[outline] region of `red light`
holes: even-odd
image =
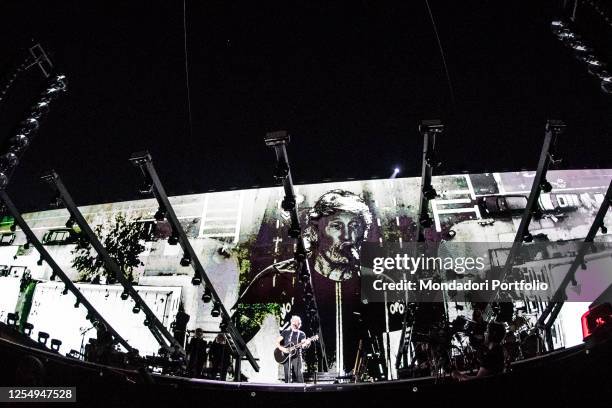
[[[598,331],[606,326],[612,325],[612,305],[608,303],[603,303],[592,308],[582,315],[581,321],[583,336],[583,340],[586,340]]]

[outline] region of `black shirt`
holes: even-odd
[[[300,330],[294,331],[290,329],[286,329],[279,334],[283,337],[283,347],[287,347],[291,345],[295,345],[304,340],[306,336],[304,332]],[[301,353],[301,349],[297,349],[300,351]]]

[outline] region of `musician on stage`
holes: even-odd
[[[286,384],[290,382],[290,377],[299,383],[303,383],[304,379],[302,371],[302,349],[308,348],[310,346],[311,342],[306,336],[304,332],[300,330],[302,323],[301,318],[296,315],[291,317],[289,328],[281,332],[277,340],[277,348],[281,350],[284,354],[290,351],[284,346],[302,344],[302,346],[294,351],[294,354],[289,357],[283,364],[285,379]]]
[[[505,363],[504,351],[501,343],[505,335],[505,328],[502,323],[496,322],[490,322],[485,333],[485,339],[486,349],[480,361],[480,367],[475,377],[480,377],[498,374],[502,373],[504,369]],[[459,381],[464,381],[474,377],[454,370],[451,374],[453,378]]]

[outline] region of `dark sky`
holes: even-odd
[[[447,130],[438,145],[444,173],[514,170],[536,167],[546,118],[563,118],[570,128],[558,145],[563,168],[612,167],[610,151],[612,97],[601,94],[598,83],[550,32],[550,21],[558,14],[557,1],[430,1],[444,49],[455,97],[452,105],[438,47],[424,1],[270,2],[187,1],[187,15],[193,134],[189,130],[185,80],[182,1],[57,1],[4,1],[0,7],[0,73],[6,73],[33,38],[47,49],[57,68],[68,76],[69,90],[55,105],[14,176],[9,190],[23,210],[46,207],[51,192],[37,180],[41,172],[52,167],[59,172],[79,205],[136,198],[137,171],[127,161],[133,151],[149,149],[169,193],[177,194],[272,184],[272,152],[262,143],[266,130],[288,129],[293,137],[289,149],[295,182],[387,177],[398,164],[406,177],[418,174],[421,140],[416,128],[420,119],[443,118]],[[7,102],[0,105],[0,129],[4,136],[11,134],[44,84],[38,71],[31,71],[20,80]]]

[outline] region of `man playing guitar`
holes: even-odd
[[[289,353],[289,346],[301,344],[301,346],[295,349],[283,363],[285,382],[290,382],[290,378],[294,378],[296,382],[303,383],[304,379],[302,371],[302,349],[309,347],[311,343],[311,339],[307,339],[305,333],[299,329],[302,324],[300,316],[295,315],[291,317],[290,324],[290,328],[282,331],[277,339],[277,348],[284,353]]]

